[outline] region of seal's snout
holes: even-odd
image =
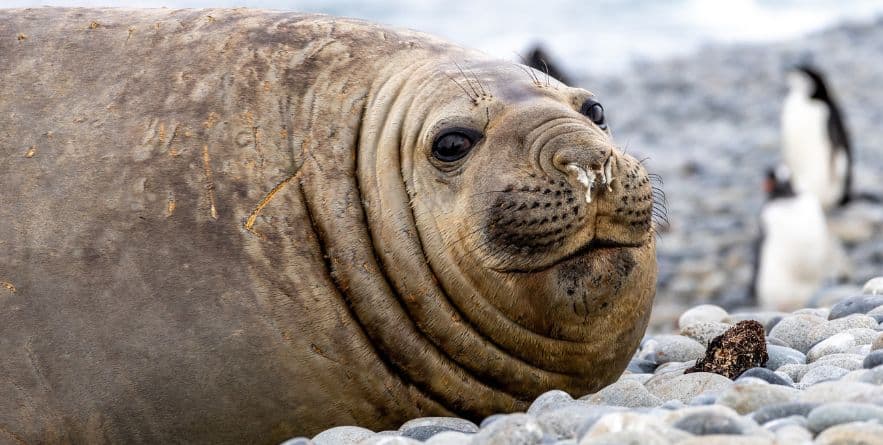
[[[610,184],[614,179],[612,169],[612,150],[609,146],[597,144],[588,144],[584,141],[567,141],[570,142],[555,150],[552,156],[552,163],[557,171],[564,174],[575,189],[584,188],[586,203],[591,203],[593,193],[599,190],[599,185],[609,190]]]

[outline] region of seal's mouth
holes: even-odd
[[[591,240],[572,252],[548,264],[534,268],[492,268],[495,272],[513,274],[518,274],[537,273],[546,271],[555,267],[578,259],[593,258],[597,260],[601,260],[614,254],[618,254],[628,250],[641,248],[645,246],[646,241],[631,243],[627,243],[610,240],[600,239],[595,238]]]

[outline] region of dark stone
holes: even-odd
[[[871,369],[881,365],[883,365],[883,350],[877,350],[873,351],[866,356],[863,362],[863,367],[866,369]]]
[[[709,344],[704,357],[697,360],[696,365],[686,370],[685,373],[698,372],[710,372],[734,379],[749,369],[764,366],[768,359],[764,327],[758,322],[754,320],[746,320],[738,323],[723,334],[713,339]]]
[[[864,314],[879,306],[883,306],[883,295],[862,295],[860,296],[850,297],[840,301],[831,308],[828,319],[833,320],[857,313]]]
[[[626,369],[628,371],[632,373],[641,374],[651,374],[654,372],[658,365],[653,361],[639,358],[635,358],[630,361]]]
[[[685,416],[672,425],[675,428],[697,435],[727,434],[732,435],[740,435],[744,433],[743,425],[735,418],[712,412],[700,412]]]
[[[793,385],[783,378],[768,368],[756,367],[747,370],[740,375],[739,378],[746,377],[752,377],[761,379],[771,384],[792,387]]]
[[[540,45],[535,45],[529,52],[524,64],[541,72],[543,72],[565,84],[571,85],[570,79],[560,70],[557,63],[553,63],[552,59],[546,50]]]
[[[785,403],[765,406],[755,411],[750,415],[758,424],[762,425],[767,422],[782,418],[796,415],[805,417],[814,409],[820,405],[816,403],[791,402]]]

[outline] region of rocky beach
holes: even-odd
[[[794,62],[809,61],[823,70],[843,110],[853,140],[855,189],[861,193],[883,197],[883,62],[883,19],[869,24],[840,26],[796,40],[769,44],[707,47],[688,57],[637,64],[618,76],[571,73],[577,84],[594,91],[605,105],[616,140],[630,153],[645,159],[649,170],[659,175],[667,198],[668,227],[658,233],[659,280],[650,329],[624,374],[614,383],[593,394],[582,395],[553,390],[539,396],[525,413],[492,415],[477,424],[460,418],[415,418],[394,431],[375,432],[356,426],[335,427],[310,439],[294,438],[285,445],[326,444],[625,444],[870,444],[883,442],[883,279],[871,279],[883,274],[883,205],[862,199],[828,215],[829,228],[839,238],[848,258],[843,279],[826,284],[799,311],[771,312],[752,307],[747,295],[758,228],[758,214],[765,198],[761,186],[764,170],[779,162],[779,112],[785,93],[784,70]],[[684,372],[704,356],[709,342],[743,320],[756,320],[763,328],[767,359],[731,379],[713,372]]]

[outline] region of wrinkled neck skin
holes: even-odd
[[[651,199],[643,167],[613,147],[609,134],[591,125],[576,111],[589,93],[529,73],[517,65],[483,61],[478,54],[464,52],[460,60],[437,57],[428,49],[396,53],[379,65],[379,75],[365,96],[361,117],[352,137],[357,139],[355,156],[305,161],[304,167],[327,183],[319,190],[306,176],[302,183],[317,229],[326,246],[334,280],[379,355],[402,380],[455,414],[476,418],[495,412],[526,409],[528,402],[542,392],[556,387],[580,395],[599,389],[621,373],[645,330],[656,279],[655,246],[649,223]],[[440,165],[431,158],[432,141],[440,129],[467,126],[485,134],[470,155],[457,165]],[[562,167],[580,161],[587,171],[609,169],[612,181],[594,185],[594,199],[587,203],[588,190]],[[566,161],[561,153],[587,145],[602,147],[599,156]],[[593,243],[623,243],[629,246],[596,250]]]

